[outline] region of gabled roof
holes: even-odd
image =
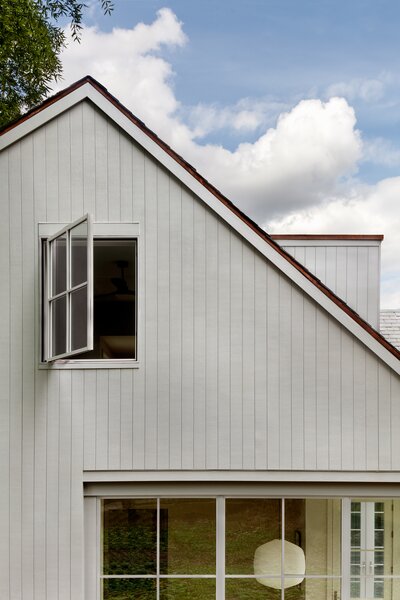
[[[395,347],[316,277],[286,251],[269,235],[200,174],[186,161],[125,107],[98,82],[90,76],[87,76],[51,97],[16,120],[0,130],[0,150],[5,148],[76,104],[86,99],[92,102],[171,172],[196,195],[200,198],[233,228],[279,269],[284,273],[395,371],[400,375],[400,351]]]

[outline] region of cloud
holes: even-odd
[[[347,191],[347,195],[308,209],[288,214],[281,219],[269,220],[263,224],[270,233],[371,233],[375,234],[383,233],[385,237],[382,246],[382,308],[400,307],[400,262],[399,258],[400,206],[400,177],[383,179],[377,185],[371,186],[358,185]]]
[[[395,167],[400,167],[400,150],[391,142],[383,138],[380,137],[369,140],[363,142],[363,161],[392,168]]]
[[[381,76],[383,77],[374,79],[355,79],[345,82],[338,82],[330,85],[326,91],[326,97],[341,96],[351,101],[359,99],[367,103],[376,102],[382,99],[384,95],[385,87],[387,78],[386,74]]]
[[[395,290],[393,282],[400,288],[400,271],[398,267],[400,219],[399,215],[400,179],[388,179],[368,188],[356,180],[357,169],[361,160],[395,165],[399,159],[399,152],[384,140],[379,138],[363,144],[360,132],[356,128],[356,116],[348,101],[357,97],[369,102],[382,96],[384,80],[356,80],[330,86],[327,100],[306,99],[289,108],[271,99],[264,100],[245,98],[230,106],[207,105],[183,106],[176,96],[173,85],[174,74],[171,64],[162,57],[163,50],[180,49],[188,42],[182,24],[169,8],[159,10],[153,23],[141,23],[130,29],[114,29],[106,34],[95,27],[84,27],[81,45],[71,43],[62,56],[65,86],[88,74],[94,76],[142,120],[255,220],[274,232],[363,232],[384,233],[383,255],[385,302],[394,302],[400,307],[400,295]],[[207,134],[225,129],[234,132],[242,140],[251,132],[256,141],[239,143],[233,151],[216,144],[200,142]]]

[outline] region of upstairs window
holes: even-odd
[[[43,315],[44,319],[43,358],[45,362],[79,362],[96,360],[133,359],[137,358],[136,345],[137,309],[136,293],[137,267],[137,239],[127,235],[128,225],[93,224],[87,215],[66,226],[43,242]],[[110,235],[114,229],[115,236]]]

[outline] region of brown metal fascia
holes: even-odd
[[[275,240],[329,240],[336,241],[334,240],[375,241],[381,241],[385,238],[383,234],[270,234],[270,237]]]
[[[286,260],[305,276],[308,280],[327,296],[338,306],[400,361],[400,351],[390,344],[379,332],[374,329],[341,299],[337,296],[316,277],[277,243],[273,237],[268,234],[210,183],[198,173],[196,169],[164,142],[138,118],[115,98],[110,92],[96,80],[90,76],[86,76],[80,80],[56,94],[9,125],[0,132],[1,135],[77,89],[86,83],[89,83],[131,121],[168,154],[221,202],[226,206],[252,230],[266,242]]]

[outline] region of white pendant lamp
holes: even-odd
[[[257,582],[265,586],[275,589],[282,589],[281,569],[282,555],[282,540],[276,539],[259,546],[256,550],[254,557],[254,574],[261,577],[256,577]],[[305,556],[302,548],[288,541],[284,541],[284,573],[299,575],[296,577],[285,577],[283,581],[283,587],[286,589],[298,585],[303,581],[305,574]],[[269,574],[266,578],[262,574]]]

